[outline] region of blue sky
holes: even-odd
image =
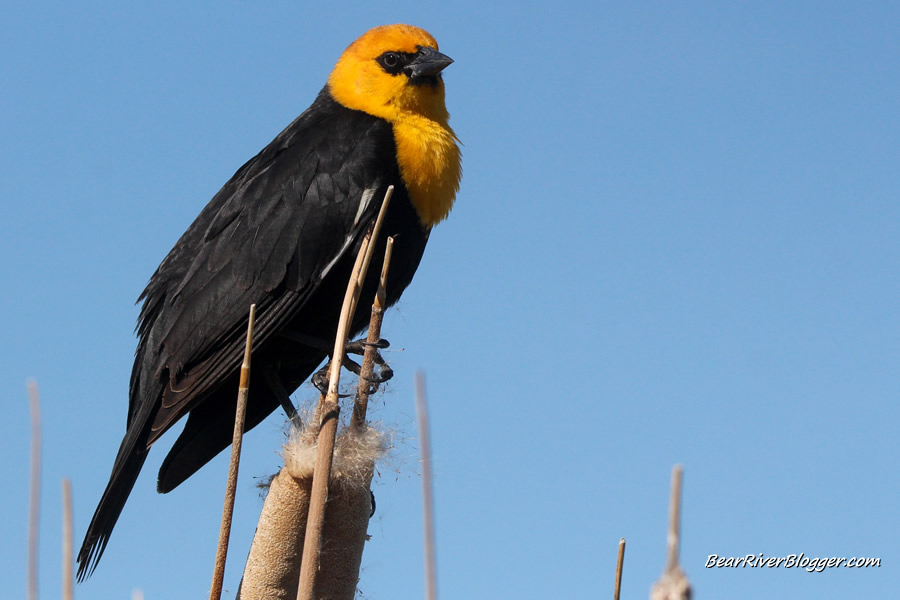
[[[427,28],[456,62],[446,71],[447,103],[464,151],[464,182],[452,216],[434,232],[416,280],[384,324],[396,377],[373,414],[394,434],[395,451],[381,469],[360,587],[366,599],[421,597],[422,559],[412,374],[427,371],[435,456],[439,585],[443,598],[585,598],[611,595],[618,539],[627,537],[623,598],[644,598],[663,568],[670,467],[685,464],[682,561],[699,597],[758,598],[888,597],[900,581],[898,445],[900,340],[900,8],[890,2],[618,3],[343,3],[162,3],[138,7],[117,2],[21,3],[5,8],[0,27],[0,203],[0,284],[0,387],[8,426],[0,441],[5,482],[0,570],[12,591],[24,586],[28,429],[25,378],[37,378],[43,399],[45,450],[41,576],[43,598],[58,594],[60,478],[73,479],[76,535],[80,540],[105,483],[124,429],[138,296],[150,275],[189,223],[221,185],[311,102],[343,49],[369,27],[403,21]],[[155,473],[175,435],[169,434],[153,449],[95,576],[75,591],[83,598],[126,598],[137,587],[149,598],[204,597],[209,587],[228,458],[223,455],[170,495],[155,494]],[[246,437],[225,597],[233,597],[261,504],[254,482],[278,469],[284,417],[275,414]],[[808,573],[799,569],[705,569],[706,556],[759,554],[882,558],[882,567]],[[305,385],[294,399],[309,402],[315,393]]]

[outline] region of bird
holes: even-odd
[[[393,305],[413,279],[433,227],[448,217],[458,192],[462,173],[460,143],[449,122],[442,71],[454,61],[439,51],[436,39],[424,29],[404,24],[378,26],[364,33],[344,50],[314,102],[246,164],[214,195],[163,260],[137,301],[141,304],[136,330],[138,341],[130,382],[126,430],[105,488],[77,556],[79,582],[93,574],[153,443],[186,415],[186,424],[159,469],[157,491],[167,494],[231,444],[236,406],[236,393],[250,304],[256,304],[253,365],[255,378],[247,406],[245,431],[254,427],[284,403],[328,356],[329,350],[316,340],[333,340],[350,271],[367,230],[375,220],[388,186],[395,187],[372,261],[380,265],[388,236],[395,237],[385,305]],[[366,298],[373,296],[379,274],[372,268],[361,289]],[[355,333],[361,331],[369,318],[359,310],[350,327]]]

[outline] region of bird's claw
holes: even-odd
[[[348,354],[364,355],[365,351],[368,347],[375,347],[374,362],[377,367],[377,373],[366,379],[370,387],[370,395],[378,390],[379,386],[392,378],[394,373],[380,354],[379,350],[390,347],[390,343],[386,339],[381,338],[374,342],[369,342],[365,339],[360,339],[346,344],[342,364],[347,370],[361,377],[361,368],[360,364],[349,358]],[[313,375],[311,380],[313,385],[323,395],[327,394],[330,372],[332,361],[330,360]],[[350,396],[348,394],[338,395],[342,398]]]
[[[367,347],[373,347],[377,350],[381,350],[390,347],[390,342],[383,338],[381,338],[374,342],[370,342],[366,339],[361,339],[346,343],[345,352],[348,353],[358,355],[363,355]]]

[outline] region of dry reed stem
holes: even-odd
[[[297,479],[287,466],[272,480],[239,590],[239,598],[283,597],[282,592],[288,589],[299,590],[299,575],[310,503],[311,487],[309,480]],[[326,518],[323,526],[323,544],[329,554],[329,563],[320,566],[314,589],[320,595],[342,597],[355,591],[361,557],[369,513],[353,509],[368,506],[371,475],[375,468],[372,457],[366,477],[342,475],[342,485],[328,492]],[[367,403],[377,348],[368,345],[364,354],[350,429],[357,435],[364,435]],[[383,313],[386,279],[392,251],[393,238],[387,238],[383,265],[370,320],[368,341],[374,343],[379,339]],[[363,280],[356,278],[360,286]],[[350,558],[356,552],[355,561]]]
[[[38,600],[38,549],[40,498],[41,457],[41,424],[40,401],[37,384],[32,379],[27,385],[29,400],[31,427],[29,522],[28,527],[27,584],[27,600]]]
[[[437,596],[436,567],[436,554],[433,483],[429,417],[428,416],[424,373],[420,371],[416,373],[416,408],[422,475],[423,498],[424,540],[425,568],[425,600],[436,600]]]
[[[615,579],[614,594],[614,600],[619,600],[620,596],[624,557],[626,541],[624,537],[619,540],[617,563]]]
[[[357,277],[357,287],[359,288],[353,298],[350,310],[351,321],[356,310],[360,292],[371,262],[375,250],[376,244],[386,213],[387,208],[390,202],[395,187],[391,184],[387,189],[380,209],[370,235],[370,243],[367,249],[361,269]]]
[[[374,373],[375,357],[378,351],[375,345],[381,338],[381,328],[383,322],[387,275],[391,258],[394,238],[390,236],[386,241],[385,254],[378,286],[371,311],[370,323],[367,336],[367,344],[364,354],[359,377],[357,393],[355,398],[350,428],[355,431],[362,431],[366,425],[367,407],[370,394],[370,382],[373,378]]]
[[[675,465],[672,472],[672,476],[669,517],[669,526],[667,538],[667,557],[666,570],[670,571],[678,566],[679,552],[680,518],[680,510],[681,490],[683,474],[683,468],[679,465]]]
[[[349,334],[349,330],[365,277],[393,190],[391,185],[387,190],[375,223],[363,240],[353,268],[345,295],[337,330],[329,377],[327,395],[320,397],[316,421],[319,427],[316,462],[314,470],[306,532],[304,542],[297,596],[297,600],[314,600],[315,576],[319,569],[320,551],[325,512],[340,407],[338,403],[338,388],[344,350]]]
[[[62,505],[63,510],[62,519],[62,596],[63,600],[73,600],[74,596],[73,569],[73,538],[72,493],[71,482],[67,477],[62,480]]]
[[[327,396],[320,397],[316,418],[318,429],[317,451],[312,484],[309,510],[303,550],[297,596],[298,600],[313,600],[315,575],[318,571],[321,535],[324,524],[324,514],[333,456],[333,452],[339,415],[338,394],[339,377],[343,356],[343,347],[346,342],[353,296],[358,288],[357,276],[362,266],[364,256],[371,239],[367,236],[364,240],[353,269],[345,297],[336,337],[336,345],[329,373],[329,382]]]
[[[384,310],[384,306],[386,302],[386,289],[387,279],[393,248],[394,236],[390,236],[386,241],[385,254],[380,277],[379,285],[376,291],[376,296],[373,304]]]
[[[249,389],[250,365],[252,346],[252,339],[256,305],[251,304],[249,314],[247,336],[243,361],[241,367],[232,446],[222,518],[210,594],[210,600],[219,600],[222,592],[226,559],[232,521],[244,426]]]
[[[681,465],[674,465],[672,472],[672,476],[667,539],[667,553],[666,566],[662,575],[651,590],[650,600],[690,600],[692,593],[689,581],[679,563],[680,523],[680,510],[683,469]]]

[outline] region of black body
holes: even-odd
[[[139,340],[131,381],[127,428],[108,483],[78,555],[80,580],[92,571],[103,552],[116,521],[137,478],[150,446],[183,415],[189,415],[185,428],[159,470],[158,491],[168,493],[231,443],[239,372],[250,304],[257,304],[252,379],[245,429],[254,427],[279,406],[278,396],[258,373],[264,368],[275,372],[286,392],[294,392],[326,358],[326,350],[297,342],[292,332],[329,343],[333,340],[349,275],[363,236],[377,214],[388,186],[396,186],[372,263],[380,266],[387,236],[396,236],[387,292],[389,305],[395,302],[411,280],[425,248],[430,230],[422,225],[410,201],[398,169],[392,127],[387,121],[338,105],[325,88],[310,107],[232,177],[196,218],[151,278],[139,300],[144,300],[137,328]],[[375,267],[366,279],[361,304],[372,298],[380,269]],[[360,331],[368,320],[368,310],[358,310],[351,329]],[[369,201],[359,214],[362,198]]]

